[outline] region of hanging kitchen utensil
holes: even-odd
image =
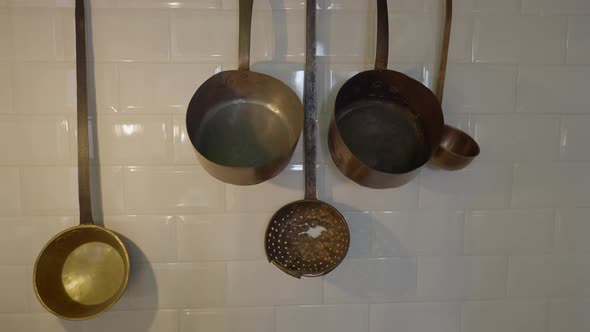
[[[347,81],[337,95],[334,114],[331,121],[328,140],[331,156],[339,170],[346,176],[355,182],[365,187],[382,189],[402,186],[417,176],[419,169],[429,161],[433,152],[439,144],[444,124],[442,110],[435,95],[421,83],[401,73],[387,69],[389,44],[389,32],[387,0],[377,0],[377,45],[375,69],[359,73]]]
[[[188,108],[186,120],[188,135],[198,154],[199,159],[204,169],[215,178],[228,183],[238,185],[251,185],[260,183],[272,178],[282,171],[288,164],[299,139],[303,125],[303,109],[300,99],[286,84],[270,76],[250,71],[250,38],[253,0],[240,0],[239,17],[239,69],[221,72],[208,79],[194,94]]]
[[[347,255],[350,239],[349,230],[346,221],[339,211],[330,205],[317,199],[316,188],[316,153],[317,109],[316,52],[316,0],[308,0],[306,8],[306,58],[304,88],[305,119],[304,140],[305,199],[288,204],[275,213],[268,225],[265,237],[265,249],[268,260],[284,272],[296,278],[307,277],[317,277],[327,274],[339,265]]]
[[[78,175],[80,218],[80,225],[66,230],[53,237],[41,252],[36,261],[33,275],[35,292],[42,305],[50,312],[61,318],[73,320],[89,319],[103,313],[116,303],[126,288],[129,272],[129,260],[127,250],[118,236],[110,230],[94,225],[91,208],[88,123],[86,49],[84,0],[76,0],[75,14],[76,24],[77,119],[78,139]]]
[[[441,141],[432,158],[432,164],[442,169],[453,171],[462,169],[469,165],[480,153],[480,148],[477,142],[471,136],[457,128],[449,125],[445,125]],[[449,49],[452,23],[453,5],[452,0],[446,0],[445,11],[445,16],[443,32],[443,38],[437,90],[437,97],[442,105],[443,100]]]

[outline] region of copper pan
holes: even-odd
[[[441,107],[435,95],[421,83],[399,72],[387,69],[389,44],[389,32],[387,0],[377,0],[377,45],[375,69],[359,73],[346,82],[337,95],[334,113],[330,123],[328,144],[332,158],[339,170],[350,179],[365,187],[382,189],[402,186],[416,177],[421,167],[428,162],[439,143],[442,135],[444,122]]]

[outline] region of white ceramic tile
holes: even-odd
[[[590,4],[585,0],[522,0],[523,13],[534,15],[585,15],[590,13]]]
[[[460,304],[451,302],[447,303],[405,303],[379,304],[371,305],[370,318],[370,332],[389,332],[393,326],[401,331],[410,332],[438,331],[443,332],[456,332],[460,331],[460,322],[461,308]]]
[[[443,107],[446,114],[454,112],[487,113],[511,113],[515,111],[516,100],[517,66],[505,65],[460,64],[450,64],[448,68],[445,89],[445,94]]]
[[[305,12],[297,10],[276,10],[271,12],[272,22],[269,28],[269,46],[272,50],[273,57],[273,61],[305,63]]]
[[[575,161],[590,160],[590,152],[586,145],[590,137],[587,129],[590,125],[590,117],[586,116],[564,116],[561,120],[561,130],[560,145],[561,159]]]
[[[220,8],[221,4],[221,0],[189,0],[175,1],[173,2],[165,0],[117,0],[117,6],[121,8],[163,8],[182,9],[186,8],[209,9],[213,9]]]
[[[567,64],[590,64],[590,38],[588,35],[588,31],[590,31],[590,23],[587,16],[575,16],[569,18],[568,23],[567,59]]]
[[[305,5],[301,0],[270,0],[268,1],[254,1],[254,9],[259,10],[266,10],[295,9],[303,9]],[[237,10],[239,7],[239,0],[221,0],[223,9],[232,9]],[[320,5],[318,3],[318,8]]]
[[[418,190],[419,188],[417,179],[399,188],[384,190],[372,189],[363,187],[346,178],[332,163],[325,168],[325,195],[323,199],[332,204],[341,211],[368,211],[372,210],[389,211],[396,209],[411,209],[417,207],[418,201]]]
[[[514,15],[484,15],[475,17],[474,30],[474,61],[484,63],[530,63],[559,64],[564,63],[567,37],[567,21],[565,17],[538,17]]]
[[[400,13],[416,13],[432,11],[435,7],[435,0],[390,0],[388,3],[388,8],[389,12]],[[361,11],[370,10],[376,10],[374,2],[369,1],[369,2],[350,0],[329,0],[325,2],[325,9],[332,10],[363,10]]]
[[[7,331],[14,332],[62,332],[81,331],[84,327],[84,323],[79,321],[78,322],[61,320],[50,314],[2,314],[0,317],[0,326]]]
[[[507,261],[506,257],[484,256],[455,256],[427,257],[418,257],[418,273],[417,292],[419,297],[424,298],[449,299],[479,299],[500,298],[504,296],[506,292]]]
[[[109,214],[120,214],[124,212],[125,208],[123,185],[123,168],[120,166],[105,166],[98,169],[91,167],[92,195],[93,212],[97,215],[106,213]]]
[[[432,16],[416,15],[405,15],[390,14],[389,19],[390,32],[389,47],[389,58],[400,61],[415,61],[428,62],[433,59],[431,55],[435,52],[434,48],[436,38],[438,37]],[[372,35],[376,35],[374,28],[370,26],[373,30]]]
[[[92,26],[95,58],[99,60],[114,61],[168,61],[170,52],[169,47],[170,40],[168,12],[163,10],[147,10],[137,9],[129,10],[95,9],[93,13]]]
[[[13,116],[0,116],[0,163],[5,164],[14,164],[18,161],[18,157],[21,152],[19,148],[18,144],[15,144],[14,139],[19,136],[20,118]]]
[[[15,58],[21,61],[34,60],[64,60],[64,51],[63,28],[60,12],[54,9],[13,9],[11,13],[12,23],[12,36]]]
[[[473,4],[474,11],[479,12],[491,12],[514,13],[520,13],[521,9],[521,0],[470,0]]]
[[[197,60],[203,62],[237,62],[238,40],[238,11],[207,10],[209,11],[176,11],[171,14],[172,57],[174,60],[185,61]],[[268,60],[272,58],[270,45],[269,32],[271,17],[268,13],[260,12],[255,12],[252,20],[251,53],[251,63],[261,60]],[[218,38],[210,37],[213,30]]]
[[[105,226],[121,235],[129,252],[132,261],[136,262],[145,261],[156,263],[176,261],[176,218],[169,216],[135,216],[109,216],[105,217]]]
[[[228,263],[228,292],[227,296],[229,306],[258,306],[288,304],[322,304],[322,279],[318,278],[314,278],[298,280],[284,273],[274,266],[266,261],[255,261],[239,262],[236,261]]]
[[[521,208],[528,207],[582,207],[590,205],[590,179],[586,174],[589,165],[585,163],[564,163],[545,163],[540,165],[537,163],[533,164],[525,163],[516,165],[514,175],[514,183],[512,193],[512,206]]]
[[[0,183],[3,183],[0,187],[0,213],[4,216],[13,216],[21,213],[21,197],[20,172],[18,168],[6,167],[0,167]],[[26,192],[23,189],[22,194],[26,196]]]
[[[2,277],[3,282],[0,286],[0,290],[3,294],[0,300],[0,313],[24,313],[28,311],[26,292],[27,287],[30,287],[30,276],[26,273],[27,271],[25,267],[19,266],[0,266],[0,274]]]
[[[291,202],[303,199],[303,172],[301,166],[288,166],[285,170],[276,177],[264,183],[253,186],[242,186],[226,185],[226,193],[227,211],[234,213],[235,212],[266,212],[273,213],[283,206]],[[318,184],[321,178],[318,173]]]
[[[587,94],[587,78],[590,73],[590,67],[578,66],[521,66],[519,70],[517,106],[517,112],[562,114],[575,113],[589,113]],[[547,80],[546,77],[551,77],[551,80]]]
[[[59,214],[71,215],[76,214],[78,210],[78,200],[77,169],[74,167],[50,167],[28,167],[20,169],[21,177],[22,204],[25,213],[29,215],[61,215]]]
[[[33,257],[33,253],[31,249],[32,245],[33,231],[31,223],[24,219],[10,219],[10,221],[6,221],[1,224],[4,230],[0,235],[0,265],[20,265],[31,264],[34,262]]]
[[[473,211],[467,219],[465,226],[465,253],[478,255],[542,253],[552,252],[555,226],[555,213],[551,210],[489,210],[487,211]]]
[[[4,9],[0,5],[0,61],[5,61],[13,59],[13,50],[11,22],[10,16],[8,10]]]
[[[8,64],[4,64],[0,63],[0,113],[10,113],[13,111],[12,98],[12,74],[13,68]]]
[[[366,12],[350,11],[320,11],[318,15],[317,32],[318,43],[317,46],[317,55],[329,57],[331,61],[363,63],[368,62],[373,62],[375,53],[373,39],[375,35],[372,21],[373,19],[371,14]],[[346,39],[341,37],[346,35]]]
[[[120,111],[119,92],[119,80],[118,65],[111,63],[94,63],[94,78],[89,83],[93,82],[96,89],[95,93],[96,95],[96,108],[98,112],[116,113]]]
[[[119,71],[121,91],[121,110],[140,114],[153,113],[185,112],[192,97],[199,86],[208,78],[221,70],[221,65],[193,64],[119,64]]]
[[[482,208],[503,208],[509,205],[512,176],[512,164],[487,164],[475,163],[469,168],[454,172],[449,172],[427,169],[423,171],[420,181],[420,208],[433,209]]]
[[[590,318],[587,313],[590,312],[590,300],[552,300],[550,304],[549,315],[549,332],[578,332],[590,330]]]
[[[547,309],[544,301],[496,301],[492,302],[467,302],[463,304],[462,317],[462,331],[467,332],[494,332],[498,331],[509,332],[533,332],[544,331],[545,322]]]
[[[162,115],[139,116],[125,115],[108,115],[98,119],[98,130],[99,146],[101,162],[109,164],[131,164],[135,165],[152,164],[167,164],[172,159],[173,149],[173,131],[170,117]]]
[[[559,117],[541,116],[499,115],[497,116],[474,116],[470,119],[474,128],[476,140],[480,146],[481,152],[477,159],[493,161],[557,160],[559,147]]]
[[[556,242],[555,244],[557,252],[579,252],[586,253],[590,252],[590,243],[588,240],[590,237],[590,210],[586,209],[562,209],[557,212]]]
[[[449,51],[449,61],[457,63],[471,62],[473,57],[473,17],[470,15],[461,15],[453,18],[450,44]]]
[[[71,114],[74,112],[76,103],[76,81],[74,65],[69,63],[27,63],[14,65],[14,69],[13,94],[14,92],[13,106],[15,111],[20,114],[34,113],[41,114]]]
[[[236,331],[247,332],[275,332],[275,309],[263,307],[261,308],[218,309],[190,310],[184,311],[180,319],[180,332],[206,331],[225,332],[232,332]]]
[[[198,159],[196,150],[190,141],[186,127],[186,115],[173,115],[172,121],[173,125],[174,153],[174,162],[178,164],[187,165],[199,165],[199,161]]]
[[[569,255],[539,256],[523,256],[511,257],[509,265],[508,292],[509,296],[519,298],[533,298],[553,296],[581,296],[589,293],[588,281],[590,277],[590,265],[582,255],[568,254]]]
[[[368,259],[347,259],[335,270],[324,279],[324,303],[375,303],[406,300],[414,298],[416,294],[416,258],[406,258]]]
[[[224,188],[222,183],[214,179],[203,170],[192,167],[128,167],[125,171],[124,179],[125,191],[125,199],[128,212],[140,214],[151,213],[182,213],[216,211],[222,210],[224,205]]]
[[[84,332],[122,331],[131,332],[156,332],[177,331],[178,327],[178,312],[171,310],[162,310],[158,311],[131,311],[109,312],[85,323]]]
[[[365,332],[368,332],[369,318],[369,310],[368,305],[357,305],[320,306],[281,307],[277,308],[277,332],[319,331]]]
[[[183,261],[224,260],[242,260],[265,259],[264,246],[265,231],[272,214],[242,214],[226,215],[211,215],[183,216],[178,226],[178,260]],[[211,241],[211,239],[223,239],[223,241]]]

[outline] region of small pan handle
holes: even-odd
[[[375,70],[383,70],[387,69],[388,62],[389,40],[389,30],[388,13],[388,9],[387,0],[377,0],[377,44],[375,64]]]
[[[448,57],[452,24],[453,0],[446,0],[445,11],[445,15],[443,31],[443,37],[441,49],[441,55],[439,71],[437,87],[436,94],[439,101],[442,105],[444,94],[444,89],[446,76]]]
[[[76,0],[75,6],[76,60],[77,96],[77,127],[78,159],[78,182],[79,196],[80,224],[90,225],[94,224],[92,215],[90,185],[89,149],[88,108],[88,90],[87,75],[86,42],[85,0]]]
[[[253,0],[240,0],[239,5],[239,47],[238,51],[239,53],[238,64],[239,62],[238,69],[241,70],[249,70],[250,66],[251,31],[252,16],[253,6]]]
[[[304,87],[304,164],[305,186],[305,200],[317,200],[316,179],[316,165],[317,107],[317,63],[316,52],[317,48],[316,41],[316,24],[317,20],[316,5],[316,0],[308,0],[306,4],[306,57]]]

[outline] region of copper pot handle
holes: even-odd
[[[252,18],[253,4],[253,0],[240,0],[239,5],[239,47],[238,51],[239,55],[238,62],[239,63],[238,68],[240,70],[250,70],[250,59],[251,37],[251,28]]]
[[[389,40],[389,30],[388,11],[388,7],[387,0],[377,0],[377,44],[375,64],[375,70],[383,70],[387,69],[388,62]]]

